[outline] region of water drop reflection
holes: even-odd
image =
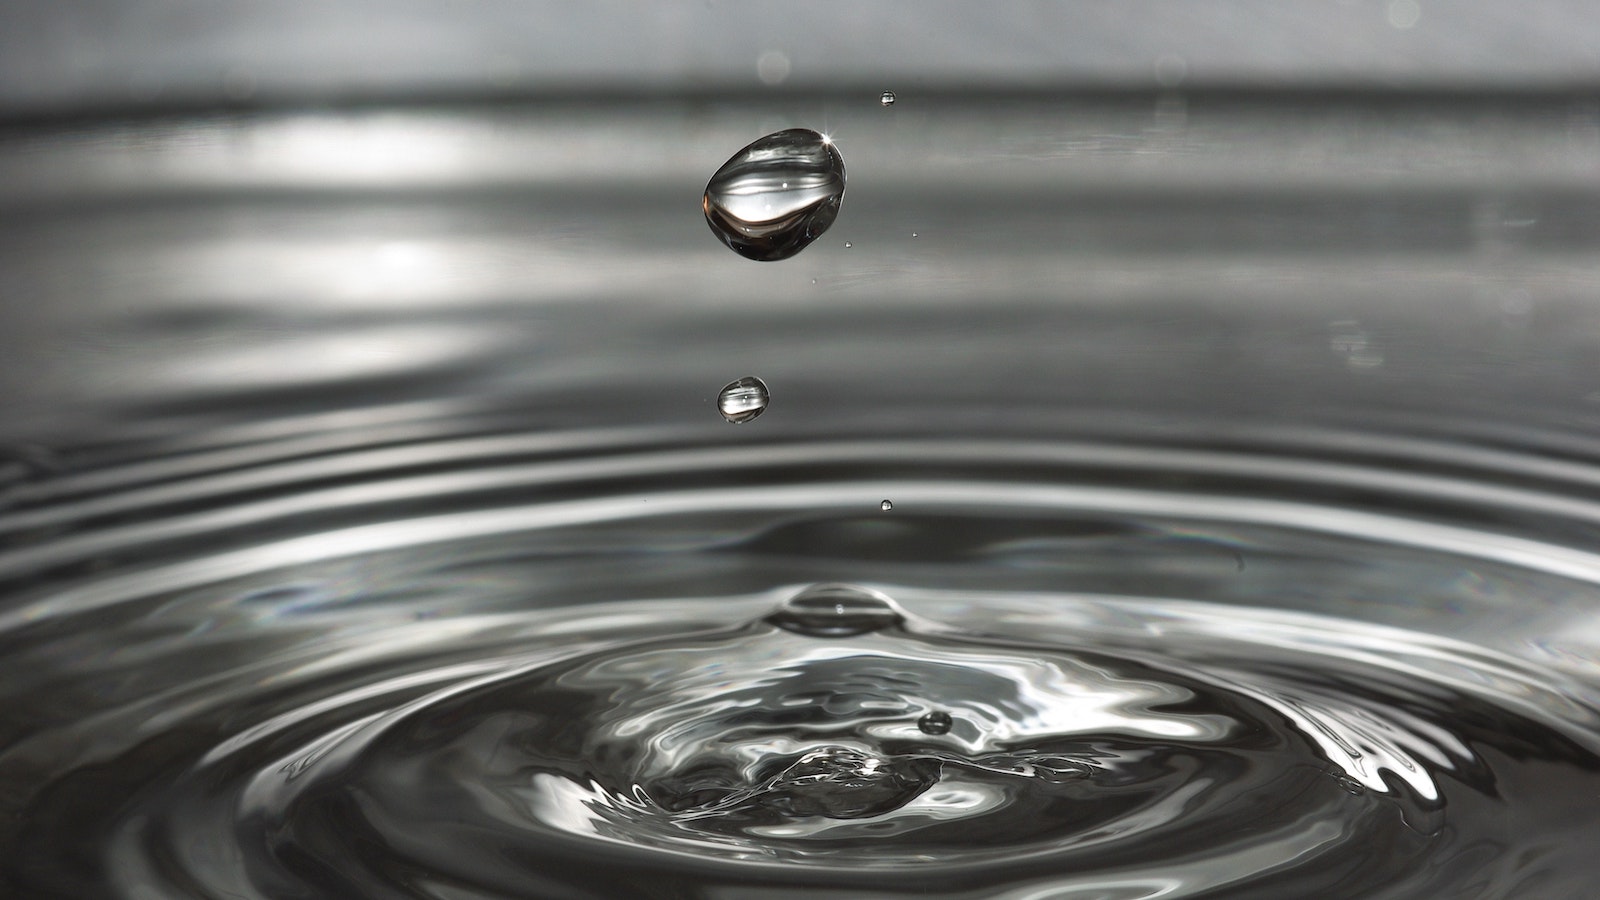
[[[725,385],[718,394],[718,410],[725,420],[734,424],[742,424],[754,420],[764,412],[770,401],[770,392],[766,385],[760,378],[748,376]]]
[[[794,128],[770,134],[743,148],[718,169],[706,186],[702,205],[709,227],[732,251],[756,261],[774,261],[790,258],[806,248],[835,221],[842,201],[846,179],[843,159],[829,137],[813,130]]]

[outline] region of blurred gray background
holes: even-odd
[[[0,104],[8,113],[38,115],[127,106],[442,97],[491,93],[686,92],[781,86],[804,91],[886,83],[922,90],[1133,88],[1176,85],[1380,89],[1574,89],[1600,84],[1600,12],[1591,0],[1277,0],[970,3],[951,0],[894,3],[700,0],[674,3],[523,0],[75,0],[13,0],[0,8]]]
[[[708,404],[719,384],[758,371],[781,396],[762,431],[852,416],[886,427],[959,408],[1006,421],[1197,421],[1200,431],[1264,421],[1551,444],[1588,454],[1600,404],[1600,12],[1584,0],[1345,0],[1341,2],[802,3],[225,0],[25,0],[0,4],[0,435],[15,449],[231,429],[284,429],[507,409],[535,425],[660,421],[723,425]],[[698,208],[705,180],[736,149],[765,132],[798,125],[832,131],[850,169],[850,192],[833,231],[785,264],[749,264],[711,238]],[[893,384],[896,416],[886,414],[874,384]]]

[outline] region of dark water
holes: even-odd
[[[661,445],[670,436],[619,434],[556,446],[547,435],[502,435],[405,448],[445,470],[409,475],[366,467],[362,486],[329,489],[322,501],[367,492],[383,504],[345,527],[297,535],[283,499],[226,506],[276,538],[212,555],[163,546],[219,513],[203,510],[10,551],[13,597],[5,618],[8,885],[27,896],[604,896],[899,895],[1104,897],[1317,896],[1333,885],[1348,896],[1580,896],[1594,873],[1585,835],[1600,782],[1600,712],[1582,660],[1561,657],[1562,622],[1588,613],[1600,567],[1590,553],[1482,530],[1294,498],[1320,483],[1279,482],[1265,498],[1232,471],[1293,466],[1290,460],[1147,450],[1148,471],[1084,478],[1086,469],[1133,464],[1133,448],[926,441]],[[358,465],[348,455],[259,463],[257,479]],[[1326,464],[1352,489],[1392,478],[1382,471]],[[164,491],[193,503],[216,475],[192,473]],[[110,573],[68,576],[90,540]],[[1447,487],[1418,475],[1397,485],[1433,503]],[[77,499],[65,509],[117,505],[115,496]],[[1152,482],[1181,475],[1192,483],[1181,493]],[[871,498],[899,497],[891,514]]]
[[[1072,898],[1583,898],[1600,875],[1591,847],[1600,787],[1600,471],[1592,381],[1595,121],[1580,103],[1265,103],[1259,99],[929,100],[903,88],[891,109],[873,92],[848,102],[334,113],[98,125],[6,135],[1,285],[11,297],[0,367],[8,376],[0,512],[0,894],[32,898]],[[851,161],[851,200],[827,236],[790,261],[757,266],[728,252],[700,223],[700,186],[733,146],[797,125],[827,129]],[[772,386],[767,412],[735,429],[719,415],[718,386],[753,371]]]

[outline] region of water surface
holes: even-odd
[[[4,488],[0,513],[0,888],[26,897],[1287,897],[1585,897],[1597,874],[1586,845],[1600,773],[1595,345],[1596,116],[1580,101],[1237,96],[929,97],[897,85],[897,104],[842,96],[317,112],[12,128],[0,142],[3,316]],[[804,255],[757,267],[707,236],[698,207],[706,180],[735,147],[791,126],[826,130],[851,162],[851,203]],[[756,371],[781,401],[736,429],[719,416],[718,387]]]

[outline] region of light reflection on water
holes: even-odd
[[[1592,146],[1569,139],[1562,100],[1302,104],[1256,97],[1140,98],[914,98],[906,90],[889,118],[874,95],[739,103],[543,105],[248,116],[10,132],[0,142],[0,288],[9,298],[0,337],[9,479],[0,498],[0,810],[0,889],[88,896],[369,896],[412,887],[442,897],[584,892],[612,896],[757,896],[846,890],[853,896],[1308,896],[1330,883],[1397,896],[1580,896],[1595,875],[1581,843],[1595,771],[1600,668],[1593,358],[1597,175]],[[784,264],[757,266],[729,255],[701,225],[698,193],[712,169],[777,119],[835,134],[851,164],[851,199],[828,238]],[[871,584],[906,609],[906,626],[822,637],[773,627],[771,611],[807,584]],[[715,412],[718,386],[757,370],[783,402],[733,430]],[[952,717],[947,733],[916,725],[935,711]],[[70,844],[105,868],[72,865]]]

